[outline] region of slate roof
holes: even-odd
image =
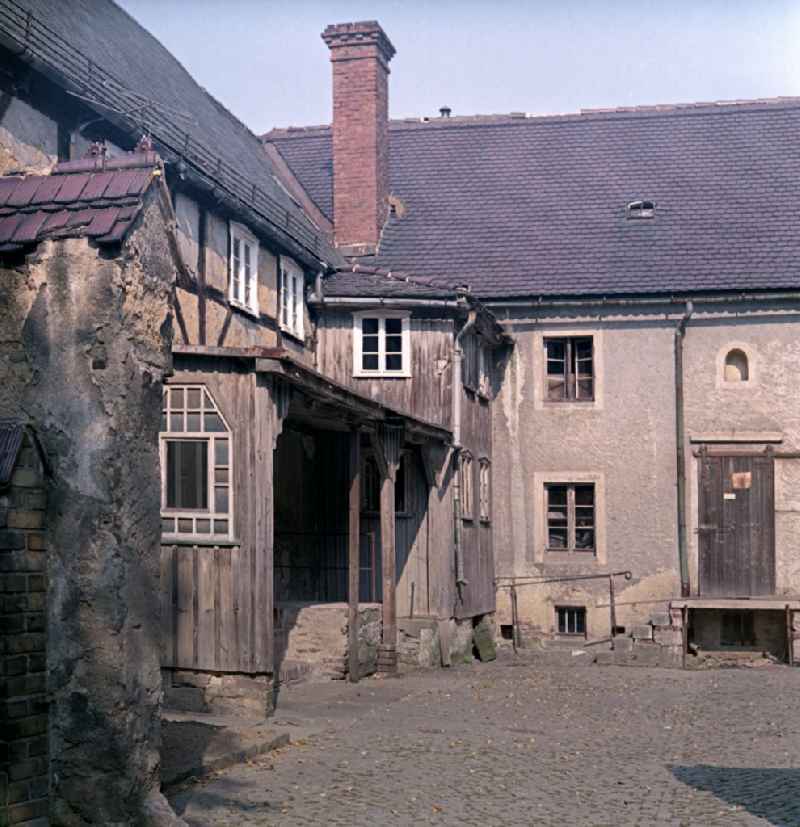
[[[391,270],[404,270],[443,284],[466,283],[482,298],[570,295],[626,295],[785,289],[800,287],[800,206],[796,197],[800,183],[800,98],[761,101],[647,107],[543,117],[519,115],[390,122],[391,191],[405,203],[405,217],[392,216],[385,227],[375,265]],[[331,138],[327,126],[304,129],[275,130],[267,134],[321,210],[331,215]],[[656,202],[654,219],[627,219],[625,205],[640,198]]]
[[[160,170],[157,154],[151,152],[134,154],[106,161],[96,158],[60,163],[49,176],[0,177],[0,252],[14,251],[47,238],[87,236],[101,244],[119,242],[131,227],[142,206],[142,198]]]
[[[403,273],[394,273],[377,268],[356,264],[350,268],[340,270],[325,279],[323,283],[323,292],[326,297],[358,297],[430,299],[443,298],[449,299],[456,297],[456,291]]]
[[[251,211],[260,219],[269,223],[281,239],[283,233],[311,254],[337,262],[342,260],[323,235],[278,183],[271,164],[257,136],[200,86],[166,48],[121,8],[109,0],[1,0],[0,5],[0,40],[18,54],[20,59],[31,62],[123,128],[130,129],[133,143],[146,131],[151,134],[165,162],[182,161],[232,198],[244,217]]]

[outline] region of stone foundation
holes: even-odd
[[[346,603],[320,604],[296,603],[282,603],[275,607],[275,667],[286,676],[296,670],[308,679],[344,679],[348,673],[348,607]],[[372,674],[377,670],[381,628],[381,607],[375,604],[359,605],[359,652],[360,678]]]
[[[439,622],[436,618],[425,617],[421,618],[398,618],[398,642],[397,646],[398,666],[401,670],[438,667],[442,665],[443,661]],[[446,621],[447,635],[449,641],[448,652],[450,663],[472,662],[476,631],[483,634],[482,640],[488,636],[493,640],[496,634],[493,615],[485,615],[474,622],[472,618],[460,619],[450,619]]]
[[[274,682],[272,674],[253,675],[235,674],[215,674],[186,670],[164,670],[165,706],[183,711],[242,716],[262,720],[274,710],[273,686]]]
[[[656,612],[651,615],[649,623],[633,626],[628,636],[615,637],[613,650],[597,652],[595,663],[602,665],[644,666],[651,667],[682,668],[684,664],[683,653],[683,623],[681,610],[673,610],[669,612]]]

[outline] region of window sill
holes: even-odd
[[[205,536],[201,537],[195,537],[184,535],[177,537],[171,537],[168,535],[162,535],[160,544],[163,546],[169,546],[173,545],[177,546],[220,547],[237,547],[242,545],[241,540],[228,538],[213,539]]]
[[[597,555],[595,550],[573,550],[553,549],[545,548],[545,562],[584,563],[584,562],[593,563],[597,563]]]
[[[300,334],[282,325],[280,327],[281,333],[297,343],[305,347],[305,339],[304,334]]]
[[[234,309],[238,310],[243,313],[256,319],[260,319],[260,314],[258,308],[252,308],[243,303],[233,299],[229,299],[229,305]]]
[[[543,404],[547,407],[561,407],[565,406],[582,407],[587,407],[592,406],[596,403],[596,399],[586,400],[555,400],[545,399]]]
[[[354,378],[365,379],[405,379],[412,378],[411,372],[376,372],[372,373],[360,372],[354,372],[353,374]]]

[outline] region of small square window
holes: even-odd
[[[594,360],[592,337],[564,337],[552,338],[548,337],[544,339],[546,367],[546,383],[545,396],[548,401],[562,401],[585,402],[594,400]]]
[[[593,554],[595,550],[596,536],[595,509],[595,487],[593,483],[573,484],[549,483],[545,485],[547,537],[547,550],[586,553]]]
[[[586,637],[586,611],[585,607],[579,606],[557,606],[556,610],[557,626],[559,635]]]
[[[353,349],[354,376],[410,377],[410,346],[409,317],[405,315],[366,312],[354,315]]]

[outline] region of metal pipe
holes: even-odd
[[[517,593],[515,587],[512,585],[510,593],[512,616],[512,643],[514,652],[517,653],[519,646],[519,625],[518,612]]]
[[[676,481],[678,533],[678,554],[682,597],[690,596],[690,586],[687,551],[686,528],[686,484],[685,451],[684,392],[683,361],[683,348],[686,326],[693,312],[693,303],[688,300],[683,314],[676,325],[674,333],[675,411],[676,467],[677,476]]]
[[[348,306],[389,306],[412,307],[430,307],[456,309],[463,307],[463,302],[458,300],[432,299],[427,299],[372,297],[342,297],[328,296],[324,298],[325,305]],[[322,302],[315,297],[310,297],[309,304],[318,304]]]
[[[619,297],[546,299],[542,297],[532,297],[525,299],[492,300],[484,301],[485,305],[492,308],[522,306],[545,307],[578,306],[576,307],[631,306],[654,305],[660,304],[683,305],[690,303],[707,304],[728,303],[735,301],[759,302],[768,301],[800,301],[800,292],[794,291],[782,291],[784,292],[740,293],[721,295],[708,295],[660,296],[627,298]]]
[[[609,600],[610,622],[610,647],[612,651],[614,648],[616,624],[616,611],[615,604],[614,581],[613,575],[609,575],[608,579],[609,583]]]
[[[501,576],[495,578],[495,584],[497,589],[515,589],[516,587],[528,585],[537,585],[560,582],[566,582],[599,579],[604,579],[610,577],[624,577],[625,580],[631,580],[633,575],[630,570],[619,571],[584,575],[577,575],[549,578],[537,578],[519,579],[512,576]],[[501,580],[510,580],[513,582],[506,584],[498,583]]]

